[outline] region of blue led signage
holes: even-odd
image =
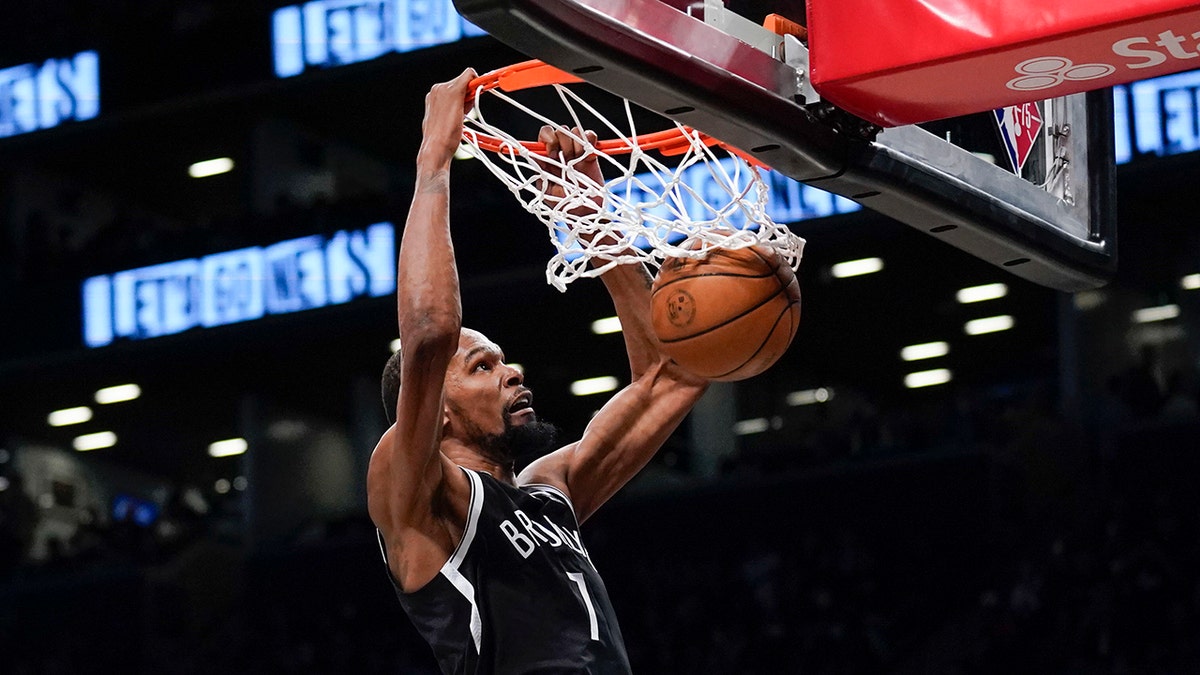
[[[458,16],[451,0],[313,0],[306,3],[284,7],[275,11],[272,18],[272,36],[275,74],[281,78],[296,76],[310,68],[326,68],[367,61],[391,52],[405,52],[456,41],[463,37],[485,35],[483,31]]]
[[[1200,71],[1189,71],[1114,87],[1116,159],[1118,164],[1127,162],[1137,155],[1169,156],[1200,149]]]
[[[68,58],[52,58],[40,63],[29,63],[0,69],[0,138],[51,128],[68,121],[83,121],[96,117],[100,107],[99,78],[99,59],[96,51],[85,51]]]
[[[314,235],[285,241],[265,247],[251,247],[88,278],[82,286],[84,339],[89,347],[100,347],[120,339],[144,339],[173,334],[199,327],[207,328],[348,302],[359,297],[377,297],[395,293],[395,237],[393,224],[384,222],[356,231],[340,231],[328,237]]]

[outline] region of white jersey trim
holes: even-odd
[[[468,477],[471,487],[468,518],[462,539],[450,558],[441,569],[441,573],[467,600],[471,606],[470,631],[477,653],[481,653],[482,622],[475,596],[475,589],[469,580],[463,575],[459,569],[477,532],[478,521],[483,507],[484,492],[480,476],[473,471],[460,467]]]

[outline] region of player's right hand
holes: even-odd
[[[437,165],[448,165],[462,141],[463,121],[467,107],[466,96],[470,82],[476,77],[475,69],[469,68],[452,80],[434,85],[426,97],[426,106],[425,115],[422,125],[423,138],[419,156],[420,160],[433,162]]]

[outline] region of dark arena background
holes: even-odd
[[[425,91],[470,66],[482,72],[525,59],[461,20],[448,0],[280,1],[5,0],[0,18],[0,672],[23,675],[81,673],[435,673],[432,657],[393,597],[365,510],[364,467],[384,425],[377,380],[395,337],[394,252],[410,197]],[[1036,286],[851,203],[773,175],[776,217],[806,238],[801,329],[789,352],[770,371],[742,383],[716,385],[648,467],[582,530],[586,544],[612,595],[635,672],[650,674],[1200,673],[1200,235],[1195,208],[1200,172],[1199,70],[1113,89],[1120,244],[1118,274],[1106,287],[1070,294]],[[611,389],[629,380],[620,333],[603,329],[612,309],[599,281],[582,280],[561,294],[545,284],[548,235],[476,161],[454,163],[452,220],[468,325],[486,332],[523,368],[542,415],[576,438]]]

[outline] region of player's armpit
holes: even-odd
[[[460,538],[467,514],[471,488],[461,471],[440,452],[435,452],[425,469],[411,468],[413,481],[396,482],[392,477],[411,457],[399,443],[397,427],[393,426],[384,435],[371,457],[367,478],[368,506],[370,516],[382,535],[387,551],[387,561],[393,577],[403,590],[410,592],[419,588],[435,576],[451,555]]]
[[[431,579],[453,550],[455,541],[451,535],[456,525],[461,529],[469,487],[454,466],[439,450],[444,419],[444,386],[447,364],[452,353],[450,340],[413,338],[405,344],[401,367],[401,386],[397,402],[396,423],[384,434],[372,455],[368,472],[368,505],[370,516],[383,535],[389,554],[389,565],[397,581],[405,588]],[[457,501],[465,506],[456,510]]]

